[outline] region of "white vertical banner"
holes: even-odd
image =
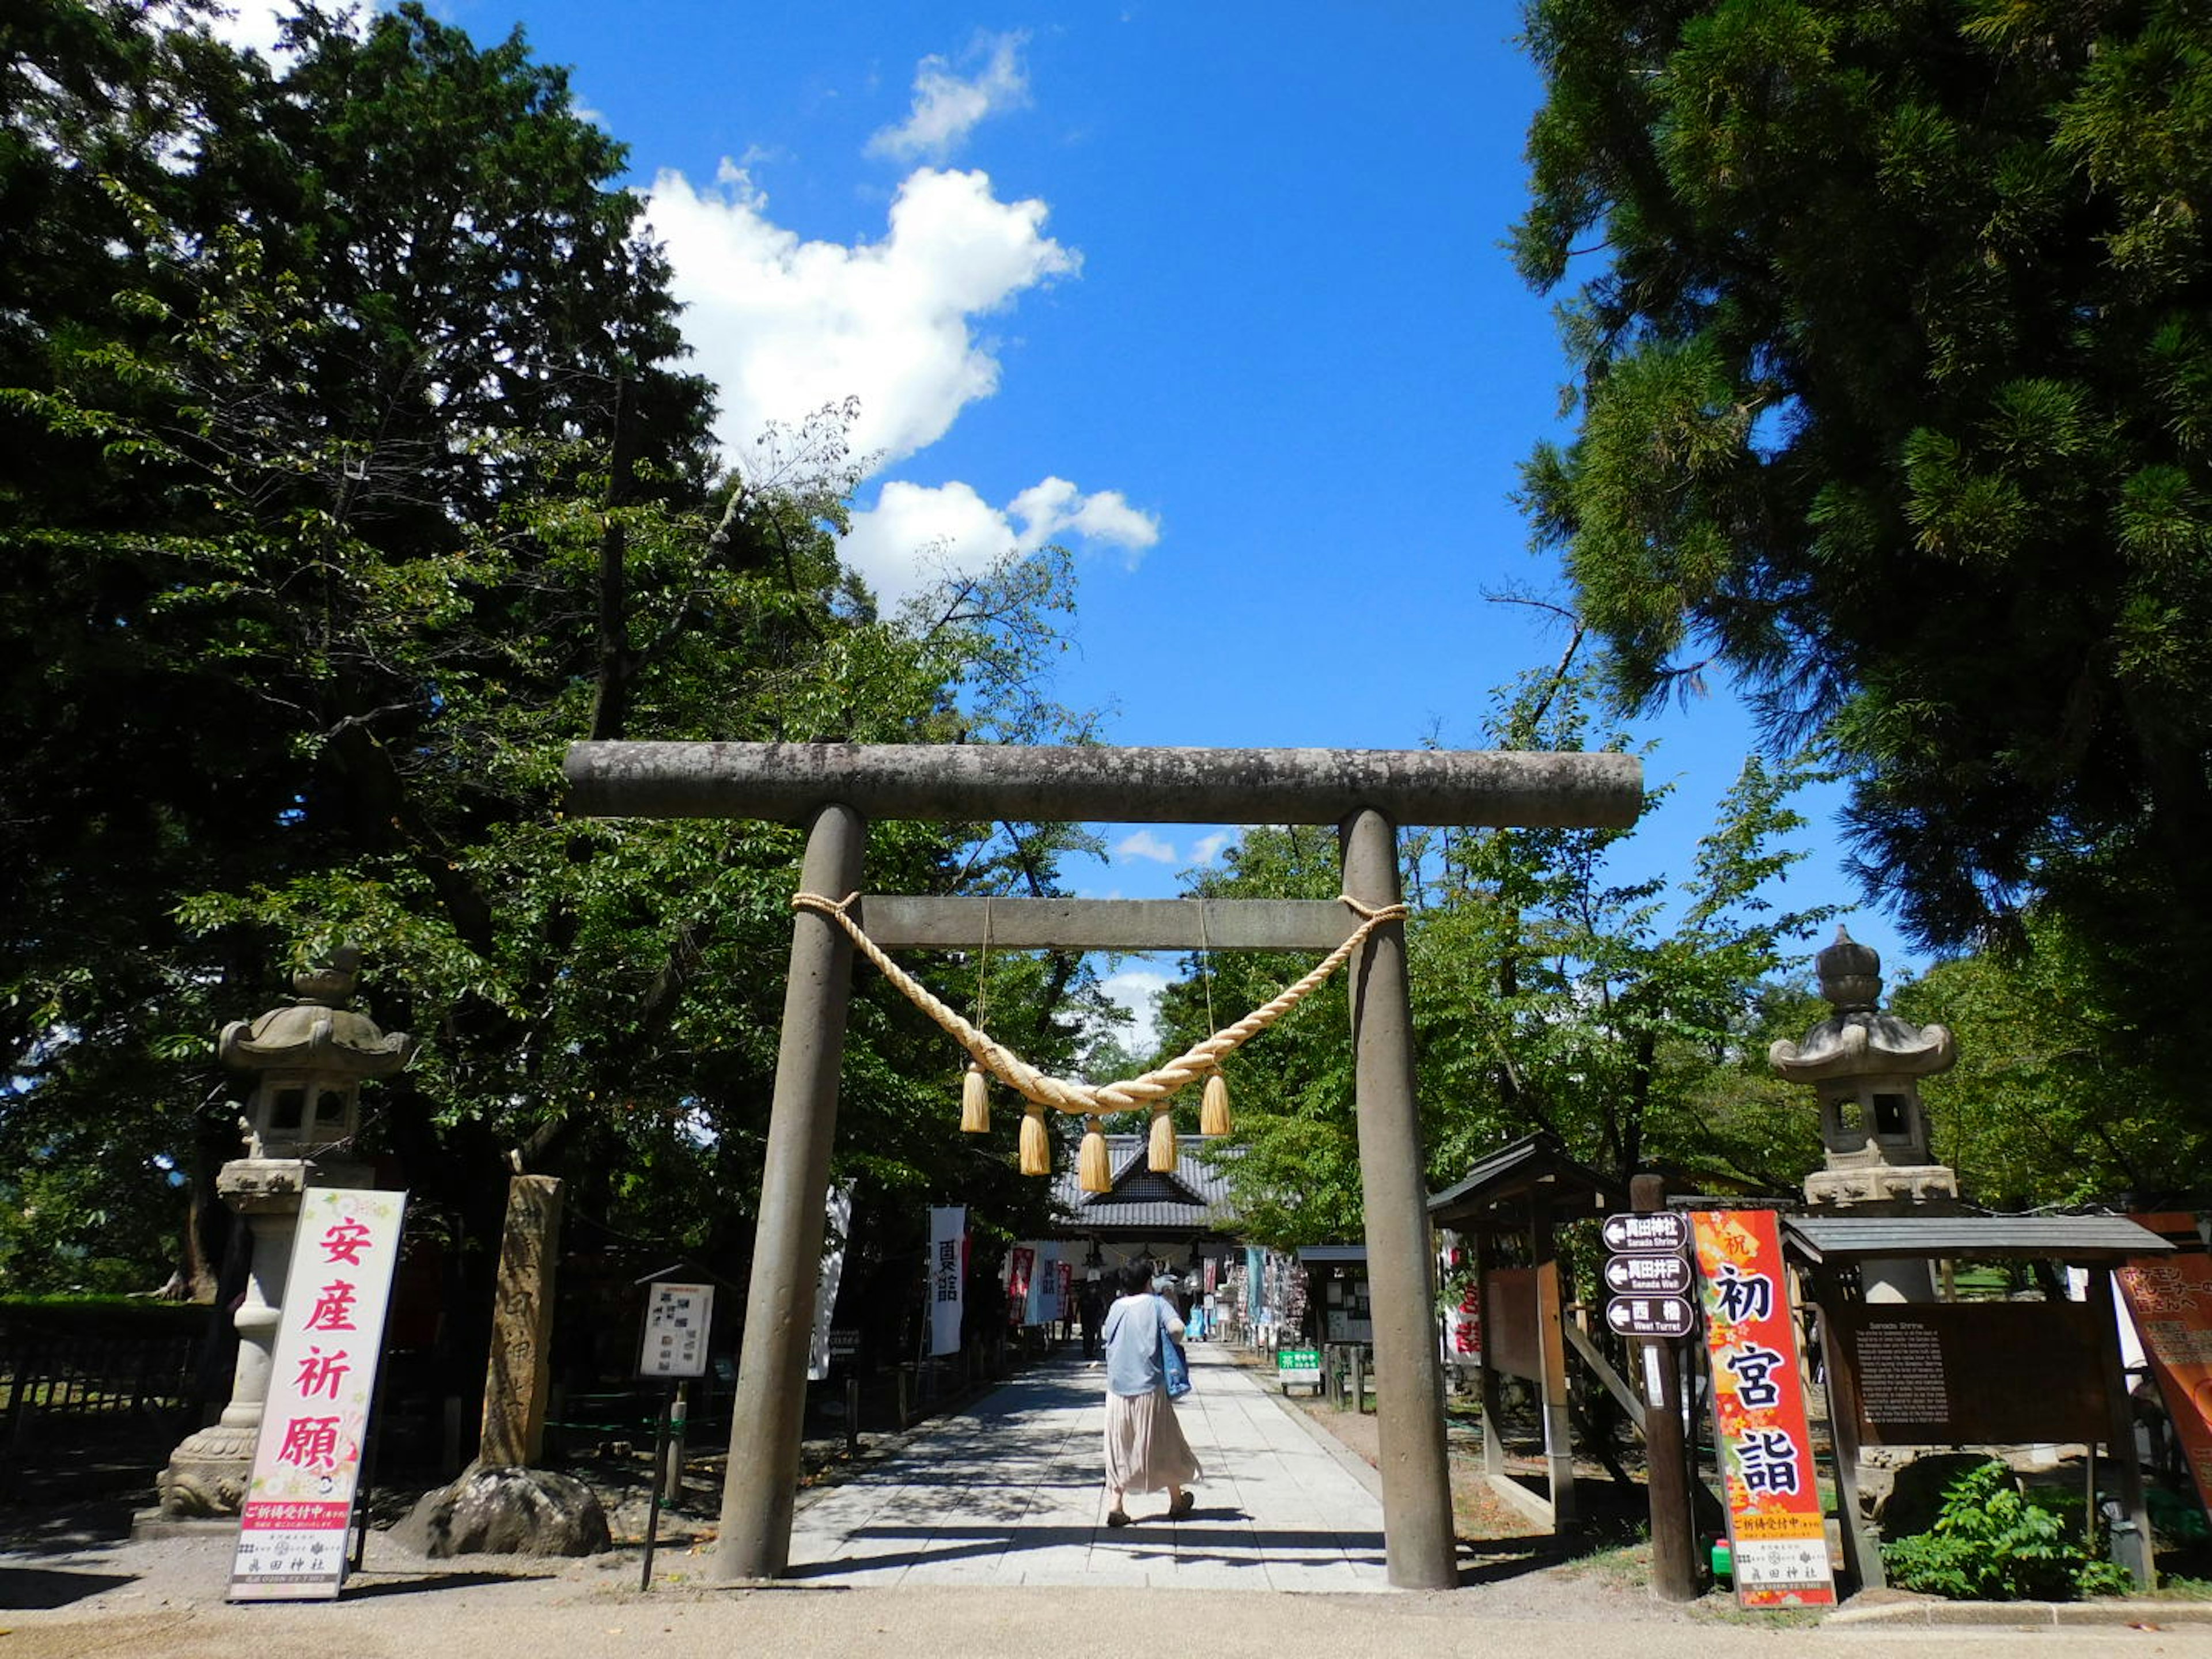
[[[808,1376],[810,1381],[822,1381],[829,1376],[830,1324],[840,1285],[852,1208],[853,1186],[850,1182],[830,1188],[826,1202],[827,1232],[831,1241],[819,1267],[809,1358]]]
[[[936,1357],[960,1351],[966,1261],[965,1206],[933,1206],[930,1210],[930,1239],[927,1272],[931,1310],[931,1355]]]
[[[343,1588],[349,1529],[405,1205],[404,1193],[311,1188],[303,1192],[274,1346],[272,1366],[252,1469],[243,1507],[228,1599],[331,1599]]]
[[[1027,1323],[1042,1325],[1056,1322],[1060,1317],[1059,1304],[1059,1246],[1055,1242],[1042,1241],[1036,1243],[1036,1264],[1031,1279]]]

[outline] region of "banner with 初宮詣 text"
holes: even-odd
[[[1734,1577],[1739,1604],[1747,1607],[1835,1604],[1835,1597],[1777,1216],[1771,1210],[1692,1212],[1696,1260],[1712,1382],[1716,1431],[1727,1499]]]
[[[343,1588],[351,1519],[405,1205],[404,1193],[309,1188],[302,1193],[252,1470],[242,1507],[228,1600],[333,1599]]]
[[[928,1281],[931,1313],[931,1356],[935,1357],[957,1352],[961,1346],[966,1257],[964,1206],[931,1207]]]

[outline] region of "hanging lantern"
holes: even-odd
[[[1224,1077],[1217,1069],[1207,1077],[1203,1091],[1200,1116],[1200,1134],[1208,1137],[1221,1137],[1231,1133],[1231,1121],[1227,1089]]]
[[[1046,1176],[1051,1173],[1049,1142],[1042,1104],[1032,1102],[1027,1104],[1019,1133],[1019,1166],[1022,1173],[1030,1176]]]
[[[1178,1158],[1171,1109],[1164,1103],[1154,1107],[1150,1128],[1149,1150],[1149,1167],[1153,1172],[1171,1173],[1177,1168]]]
[[[961,1129],[965,1133],[988,1133],[989,1124],[987,1075],[978,1063],[971,1061],[963,1077]]]
[[[1093,1114],[1085,1119],[1085,1131],[1079,1154],[1079,1170],[1081,1190],[1090,1194],[1104,1194],[1111,1191],[1111,1174],[1102,1118]]]

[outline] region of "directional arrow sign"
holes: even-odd
[[[1644,1213],[1616,1214],[1607,1217],[1602,1223],[1602,1238],[1609,1251],[1647,1254],[1686,1253],[1691,1231],[1688,1215],[1683,1212],[1664,1211]]]
[[[1608,1289],[1616,1293],[1635,1296],[1685,1296],[1689,1291],[1692,1278],[1687,1260],[1679,1255],[1620,1255],[1607,1258],[1602,1272]]]
[[[1658,1295],[1655,1296],[1615,1296],[1608,1301],[1606,1311],[1607,1323],[1614,1332],[1626,1336],[1671,1338],[1689,1335],[1694,1326],[1694,1311],[1689,1301],[1680,1296]]]

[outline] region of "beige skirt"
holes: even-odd
[[[1104,1462],[1108,1487],[1127,1492],[1143,1493],[1188,1485],[1201,1478],[1203,1474],[1181,1429],[1173,1404],[1163,1386],[1143,1396],[1107,1395],[1104,1423]]]

